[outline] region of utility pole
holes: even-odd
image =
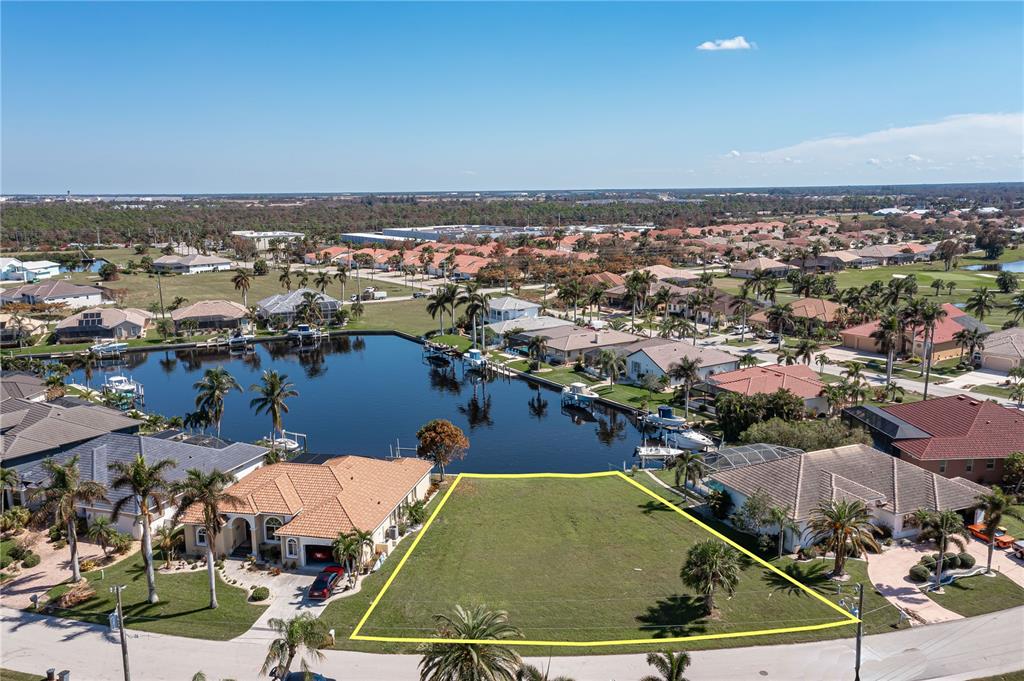
[[[862,652],[864,600],[864,588],[862,583],[858,583],[858,605],[856,615],[858,619],[856,637],[855,681],[860,681],[860,673]]]
[[[125,631],[125,625],[123,617],[122,598],[122,593],[123,585],[117,585],[110,588],[116,595],[117,608],[116,608],[123,663],[124,681],[131,681],[128,652]]]

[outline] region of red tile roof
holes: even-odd
[[[987,401],[980,401],[966,396],[953,396],[887,407],[885,411],[920,429],[930,433],[933,437],[902,440],[895,443],[898,448],[917,458],[929,460],[978,458],[1002,458],[1016,451],[1024,451],[1024,413]]]
[[[809,367],[801,365],[783,366],[766,365],[753,367],[717,374],[709,378],[710,383],[722,389],[746,395],[762,393],[773,393],[780,389],[785,389],[804,399],[814,398],[819,396],[824,386],[815,372]]]

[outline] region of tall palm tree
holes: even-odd
[[[604,374],[609,378],[610,384],[614,385],[618,376],[625,372],[627,365],[626,358],[620,354],[610,350],[604,349],[599,353],[598,360],[598,364]]]
[[[979,330],[975,328],[964,328],[954,334],[953,338],[957,343],[960,349],[960,361],[962,362],[966,351],[972,361],[976,352],[984,350],[985,346],[985,341],[984,334]]]
[[[286,288],[286,290],[290,292],[292,283],[290,265],[281,268],[280,274],[278,280],[281,286]]]
[[[989,537],[988,546],[986,571],[990,573],[997,528],[1001,525],[1004,518],[1008,517],[1024,521],[1024,515],[1015,507],[1013,498],[998,486],[993,486],[989,492],[978,495],[976,509],[983,511],[984,515],[985,534]]]
[[[344,303],[346,299],[345,294],[345,287],[348,277],[348,267],[340,264],[333,276],[334,280],[338,281],[340,285],[340,300]]]
[[[243,306],[248,308],[247,296],[252,284],[252,275],[247,269],[241,268],[237,268],[231,280],[236,291],[241,291],[243,298]]]
[[[668,375],[673,380],[680,383],[684,391],[684,413],[687,419],[689,415],[689,403],[690,393],[693,387],[702,380],[699,373],[700,363],[696,358],[688,357],[683,357],[677,362],[672,364],[669,369]]]
[[[646,655],[646,661],[648,665],[655,668],[658,673],[644,676],[639,681],[688,681],[683,675],[686,668],[690,665],[691,661],[689,654],[683,651],[675,652],[666,651],[662,653],[651,652]]]
[[[265,413],[271,416],[274,431],[279,433],[283,431],[282,415],[289,412],[287,400],[294,397],[298,397],[299,393],[294,389],[294,385],[288,381],[288,377],[272,369],[263,371],[260,383],[251,385],[249,390],[258,395],[250,400],[250,408],[254,408],[257,414]]]
[[[833,415],[844,405],[847,398],[847,392],[841,384],[831,383],[824,386],[821,391],[820,395],[825,398],[829,408],[829,415]]]
[[[955,546],[962,552],[966,547],[966,541],[970,536],[965,526],[963,519],[957,512],[949,510],[943,511],[919,511],[914,514],[914,522],[920,526],[919,540],[935,540],[938,551],[938,557],[936,561],[934,589],[940,589],[944,558],[951,544]]]
[[[680,487],[681,483],[685,486],[692,483],[695,487],[707,473],[708,468],[701,453],[694,451],[684,451],[672,459],[670,465],[674,472],[674,480],[676,488]]]
[[[314,286],[322,293],[326,293],[326,290],[330,284],[332,278],[329,272],[326,269],[319,272],[314,279]]]
[[[310,672],[309,664],[305,658],[306,652],[318,662],[326,658],[320,650],[331,643],[327,627],[324,621],[307,612],[285,620],[278,618],[271,618],[268,622],[269,627],[277,634],[271,642],[260,674],[266,674],[275,669],[274,678],[279,679],[287,678],[295,657],[299,656],[301,670],[308,676]]]
[[[447,299],[443,288],[438,288],[427,296],[426,311],[433,319],[439,319],[439,335],[444,335],[444,317],[447,311]]]
[[[66,529],[71,558],[73,581],[78,583],[81,579],[78,550],[78,539],[76,526],[78,505],[91,505],[98,501],[106,501],[106,488],[100,483],[89,480],[82,480],[79,465],[79,456],[76,454],[63,465],[51,458],[44,460],[42,466],[49,476],[48,484],[41,490],[42,501],[35,514],[40,521],[47,522],[52,518]]]
[[[944,308],[936,303],[930,301],[922,304],[921,315],[921,320],[925,330],[924,346],[925,378],[923,392],[923,399],[927,399],[932,364],[934,335],[937,324],[949,315]]]
[[[176,466],[175,460],[163,459],[149,465],[140,451],[131,463],[119,461],[111,463],[108,468],[116,475],[110,484],[112,489],[124,489],[131,492],[130,496],[121,497],[113,506],[111,518],[115,521],[126,507],[135,508],[142,519],[142,549],[146,572],[149,603],[158,603],[153,560],[151,521],[154,510],[159,515],[167,504],[170,485],[164,476],[169,469]]]
[[[195,400],[195,407],[209,415],[210,419],[216,426],[218,438],[221,433],[221,424],[225,408],[225,399],[231,391],[242,392],[242,389],[234,377],[223,366],[205,370],[203,378],[193,384],[193,388],[198,391]]]
[[[202,525],[206,532],[208,581],[210,592],[210,608],[215,610],[218,606],[216,590],[216,581],[214,547],[225,522],[223,514],[223,508],[240,500],[226,490],[235,480],[233,475],[214,469],[207,473],[194,468],[187,470],[185,478],[174,483],[171,487],[170,496],[178,498],[178,506],[173,516],[172,522],[177,523],[191,507],[196,506],[202,515]]]
[[[547,336],[539,335],[535,335],[530,338],[526,346],[528,355],[538,362],[542,360],[547,350],[546,342],[548,338]]]
[[[466,284],[464,293],[458,297],[458,304],[464,306],[465,314],[471,319],[472,327],[472,335],[474,348],[481,345],[477,338],[477,320],[487,311],[490,298],[489,294],[483,292],[479,283],[475,282],[471,282]]]
[[[729,303],[729,307],[733,314],[739,317],[741,321],[741,334],[740,343],[745,342],[745,335],[747,331],[747,320],[750,315],[754,313],[755,309],[754,305],[746,298],[745,294],[735,298]]]
[[[870,338],[875,341],[880,350],[887,355],[886,371],[886,383],[891,382],[895,357],[898,347],[903,326],[897,314],[893,313],[884,316],[880,319],[877,326],[870,334]]]
[[[864,503],[858,500],[830,500],[821,503],[812,510],[806,532],[812,544],[824,542],[827,548],[834,553],[834,568],[832,573],[833,577],[842,577],[845,573],[845,565],[847,557],[851,550],[865,555],[868,549],[879,551],[875,535],[879,531],[871,522],[871,516]]]
[[[815,352],[816,354],[821,347],[813,340],[805,338],[800,340],[795,351],[796,358],[802,360],[804,364],[809,366],[814,358]]]
[[[783,344],[783,337],[786,329],[791,327],[794,319],[792,306],[787,303],[781,304],[774,304],[765,314],[770,325],[778,335],[778,347],[781,351]]]
[[[522,637],[520,630],[509,623],[507,612],[479,606],[469,609],[456,605],[453,614],[438,614],[434,616],[438,638],[478,641],[473,643],[430,643],[423,646],[423,656],[419,664],[420,681],[514,681],[521,661],[517,652],[512,648],[496,642],[513,640]]]
[[[97,363],[97,357],[92,351],[86,351],[79,356],[79,362],[82,368],[85,382],[87,388],[91,388],[91,381],[93,377],[93,373]]]
[[[981,322],[995,308],[996,296],[994,292],[986,287],[980,287],[973,290],[973,292],[966,302],[965,309],[976,316]]]
[[[741,554],[735,549],[716,539],[709,539],[697,543],[689,549],[686,560],[681,569],[680,576],[686,586],[703,595],[706,615],[712,615],[714,611],[714,596],[716,591],[723,589],[729,594],[733,593],[738,583],[741,570]]]

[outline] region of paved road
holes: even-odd
[[[863,681],[918,681],[938,679],[958,681],[1024,669],[1024,606],[994,614],[867,637],[864,645],[862,675]],[[0,607],[3,667],[38,674],[49,668],[72,669],[75,681],[121,681],[120,645],[103,627],[35,615]],[[734,681],[757,679],[796,681],[836,681],[853,678],[853,640],[847,639],[817,643],[696,652],[686,676],[693,681]],[[266,650],[265,640],[208,641],[130,631],[128,643],[133,679],[147,681],[184,681],[201,668],[210,679],[255,679]],[[319,671],[344,681],[415,681],[418,656],[328,651]],[[578,681],[633,681],[649,671],[642,654],[580,657],[556,657],[550,662],[553,674],[568,674]],[[544,667],[548,659],[531,660]]]

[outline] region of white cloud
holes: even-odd
[[[736,158],[740,156],[742,154],[737,150],[730,150],[726,155],[727,157],[732,158]]]
[[[710,41],[706,41],[698,45],[696,49],[703,51],[743,50],[756,49],[756,43],[747,41],[744,36],[738,36],[728,39],[721,39]]]
[[[826,172],[849,183],[912,183],[920,181],[976,182],[993,181],[1021,181],[1024,177],[1019,151],[1024,147],[1024,113],[954,115],[934,122],[895,127],[854,135],[839,135],[805,141],[787,147],[765,151],[738,150],[737,156],[777,169],[776,182],[791,184],[817,184]],[[743,169],[743,164],[726,173],[736,175],[734,183],[751,182],[756,178]],[[792,163],[791,159],[801,159],[800,165]],[[715,164],[724,164],[726,160],[718,160]]]
[[[473,170],[461,170],[460,174],[468,176],[476,176],[477,172]]]

